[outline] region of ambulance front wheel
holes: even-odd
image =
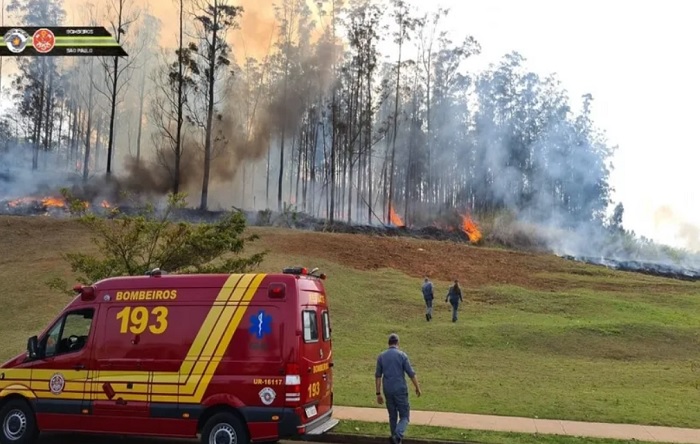
[[[219,413],[211,417],[206,423],[201,435],[201,440],[202,444],[249,444],[249,439],[245,425],[235,415],[226,412]]]
[[[0,444],[31,444],[37,441],[38,430],[34,413],[27,402],[19,399],[13,399],[4,404],[0,410],[1,431],[0,432]]]

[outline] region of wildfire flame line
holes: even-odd
[[[68,202],[63,198],[50,196],[48,197],[23,197],[12,200],[6,203],[9,207],[14,208],[31,205],[37,205],[47,209],[52,208],[68,208]],[[100,205],[103,209],[108,209],[112,208],[112,204],[106,200],[103,200]],[[82,205],[86,208],[90,208],[90,204],[86,201],[81,201]]]

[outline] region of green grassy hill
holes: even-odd
[[[255,227],[261,239],[252,246],[272,250],[261,271],[278,271],[289,264],[321,268],[328,276],[326,283],[331,306],[334,343],[336,402],[341,405],[372,406],[374,401],[373,371],[376,355],[384,348],[388,333],[398,332],[422,382],[425,396],[412,400],[412,408],[546,418],[698,427],[700,392],[700,316],[700,283],[691,283],[603,269],[550,256],[431,241],[332,234]],[[0,352],[3,359],[22,351],[29,335],[36,334],[69,300],[49,290],[44,281],[54,277],[70,278],[69,270],[60,258],[60,252],[92,250],[88,235],[78,223],[42,217],[30,218],[0,217],[0,302],[3,308],[0,330],[5,343]],[[466,298],[457,324],[450,322],[449,306],[443,302],[449,279],[459,278]],[[420,287],[422,274],[429,273],[437,287],[434,321],[426,323]]]

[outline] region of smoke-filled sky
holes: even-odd
[[[458,41],[468,32],[480,42],[483,54],[471,61],[472,70],[477,71],[495,62],[506,53],[515,50],[525,56],[527,67],[540,74],[556,72],[574,100],[588,91],[594,95],[593,115],[597,125],[606,130],[611,142],[620,146],[614,158],[615,169],[611,177],[615,200],[625,204],[624,224],[627,228],[666,244],[700,250],[700,205],[691,197],[700,182],[696,172],[700,156],[693,128],[697,125],[697,105],[700,101],[700,67],[694,56],[700,32],[694,22],[697,16],[693,2],[649,0],[630,2],[595,0],[439,0],[439,4],[452,10],[445,24]],[[243,32],[235,33],[235,46],[250,56],[265,57],[274,27],[273,0],[240,0],[245,11],[241,25]],[[177,10],[172,0],[150,0],[150,8],[163,24],[161,44],[172,46],[175,41]],[[79,25],[84,20],[76,13],[85,7],[86,0],[66,0],[65,5],[69,12],[68,24]],[[422,10],[436,8],[436,1],[412,0]],[[108,1],[94,0],[103,9]]]
[[[696,192],[700,181],[698,170],[700,152],[695,131],[699,115],[697,108],[700,98],[700,65],[695,54],[700,37],[700,30],[697,26],[697,6],[691,2],[650,0],[633,2],[594,0],[440,0],[441,4],[451,8],[450,20],[451,28],[470,33],[482,44],[482,55],[473,61],[474,68],[480,68],[514,49],[527,58],[527,67],[538,73],[556,72],[573,99],[588,91],[594,95],[593,114],[596,124],[607,131],[610,141],[620,146],[614,158],[615,169],[611,175],[611,184],[615,188],[614,199],[625,203],[624,225],[638,233],[667,244],[700,250],[700,207]],[[435,3],[421,0],[428,8]]]

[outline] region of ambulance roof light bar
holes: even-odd
[[[73,287],[74,291],[79,294],[82,301],[91,301],[95,299],[95,288],[92,286],[87,286],[80,284],[78,284]]]
[[[303,267],[287,267],[282,270],[282,274],[290,274],[299,276],[301,275],[314,277],[322,279],[326,279],[326,275],[322,273],[320,274],[316,274],[319,269],[315,268],[309,272],[307,268]]]
[[[308,274],[308,270],[304,267],[288,267],[283,269],[283,274],[303,275],[307,275]]]

